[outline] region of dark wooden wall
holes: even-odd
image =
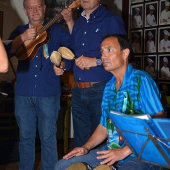
[[[129,27],[128,29],[129,21],[129,0],[122,0],[122,16],[125,26],[125,28],[127,32],[128,34],[128,31]]]

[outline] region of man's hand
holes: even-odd
[[[92,58],[83,56],[81,56],[75,60],[75,64],[81,69],[83,70],[88,68],[89,69],[91,67],[95,67],[96,65],[96,58]]]
[[[88,153],[88,149],[84,147],[76,147],[78,148],[74,148],[74,149],[62,158],[67,159],[69,159],[75,156],[79,156],[84,155]]]
[[[97,154],[100,156],[97,156],[97,159],[105,159],[101,162],[99,163],[102,164],[107,164],[108,166],[112,165],[116,162],[125,158],[132,153],[132,152],[129,147],[125,146],[124,148],[116,148],[109,150],[102,151],[98,151]]]
[[[72,15],[72,10],[71,9],[66,7],[66,8],[62,10],[61,14],[66,22],[66,23],[72,21],[73,20]]]
[[[65,62],[62,61],[59,67],[58,67],[54,65],[53,64],[53,69],[56,75],[63,75],[65,66]]]
[[[37,30],[34,28],[28,28],[25,32],[21,34],[21,38],[23,42],[28,41],[26,40],[31,40],[35,39],[35,38],[37,34]]]
[[[71,35],[72,31],[74,25],[74,21],[72,16],[72,12],[71,8],[67,8],[66,6],[66,8],[62,10],[61,14],[66,22],[67,25],[70,33]]]

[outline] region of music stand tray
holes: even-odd
[[[149,114],[135,115],[129,115],[112,111],[108,112],[108,113],[112,121],[118,132],[123,138],[125,142],[131,149],[139,161],[141,161],[163,167],[170,168],[170,119],[166,118],[156,118],[152,119]]]

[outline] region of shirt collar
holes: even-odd
[[[123,85],[127,84],[128,81],[132,81],[129,79],[131,79],[132,71],[133,73],[134,69],[132,65],[130,63],[127,68],[124,76],[123,81],[121,86],[125,86]],[[113,76],[110,82],[111,89],[114,90],[115,88],[115,86],[116,78]]]
[[[93,14],[94,19],[96,16],[100,16],[101,14],[101,10],[105,9],[104,8],[100,3],[99,7],[90,14],[90,18]],[[84,9],[83,12],[82,11],[81,16],[87,19],[85,13]]]

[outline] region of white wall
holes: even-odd
[[[22,6],[23,0],[5,0],[5,4],[4,6],[2,2],[0,5],[0,11],[3,11],[3,34],[2,38],[5,39],[7,39],[12,30],[18,25],[21,24],[26,24],[24,23],[28,22],[27,18],[23,10],[23,4]]]
[[[4,0],[5,4],[1,3],[0,4],[0,11],[3,11],[3,34],[2,39],[7,39],[14,28],[16,28],[18,25],[25,24],[28,22],[27,16],[25,14],[23,10],[23,0]],[[122,5],[122,0],[101,0],[101,3],[105,5],[106,5],[107,9],[117,14],[121,15]],[[4,80],[5,81],[9,81],[9,82],[15,78],[14,74],[10,66],[9,69],[8,73],[2,74],[0,74],[0,81]],[[17,63],[17,59],[13,57],[11,61],[16,71]]]

